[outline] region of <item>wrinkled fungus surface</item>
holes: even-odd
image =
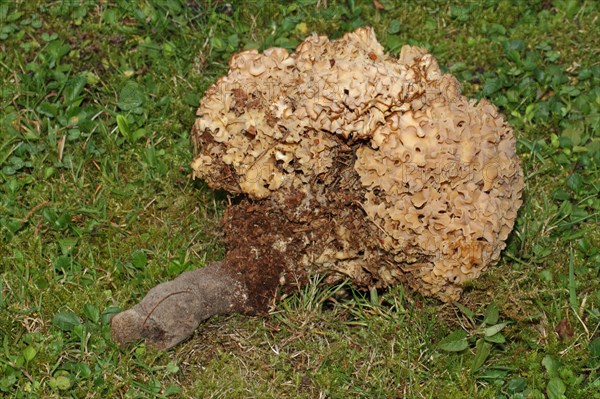
[[[404,45],[397,59],[385,53],[371,28],[362,28],[333,41],[317,34],[308,38],[292,53],[280,48],[242,52],[231,58],[229,73],[212,86],[201,101],[193,131],[195,158],[192,164],[194,176],[207,181],[210,186],[243,197],[227,210],[224,224],[226,241],[230,250],[225,263],[230,265],[257,302],[248,307],[256,309],[267,304],[278,286],[290,287],[305,281],[307,273],[325,273],[331,282],[347,277],[360,288],[383,287],[399,283],[407,284],[421,293],[449,301],[458,299],[463,282],[477,277],[488,266],[498,260],[521,204],[523,176],[511,128],[490,102],[470,100],[461,95],[459,84],[453,76],[442,73],[434,57],[421,48]]]

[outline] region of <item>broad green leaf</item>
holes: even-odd
[[[109,323],[111,318],[116,314],[120,313],[122,311],[121,308],[114,306],[109,306],[102,312],[101,317],[101,323],[105,325]]]
[[[73,374],[77,377],[81,379],[89,378],[90,377],[92,373],[90,367],[84,363],[72,363],[65,366],[65,369],[70,370],[71,374]]]
[[[23,350],[23,356],[26,362],[30,362],[36,355],[37,354],[37,350],[33,347],[31,346],[29,346]]]
[[[298,44],[298,40],[286,37],[281,37],[277,39],[276,39],[274,44],[279,47],[288,48],[286,49],[291,49],[295,48]]]
[[[135,267],[139,269],[140,269],[146,266],[148,261],[147,256],[145,252],[141,250],[137,250],[133,252],[132,257],[132,262]]]
[[[131,135],[131,142],[135,142],[142,138],[146,135],[146,129],[142,128],[138,129]]]
[[[449,66],[449,70],[453,73],[457,73],[463,71],[467,69],[467,67],[466,63],[462,62],[458,62]]]
[[[468,347],[467,334],[465,331],[459,330],[452,333],[439,342],[438,347],[444,351],[455,352],[462,351]]]
[[[508,370],[489,369],[479,373],[477,377],[478,379],[491,380],[501,380],[505,378],[508,374]]]
[[[596,338],[589,343],[589,348],[591,357],[600,357],[600,338]]]
[[[483,95],[487,97],[501,89],[503,85],[500,79],[496,78],[490,78],[485,81],[483,88]]]
[[[179,367],[178,366],[175,362],[172,361],[167,364],[166,369],[168,374],[175,374],[179,371]]]
[[[156,157],[157,157],[155,148],[148,146],[150,147],[146,147],[145,152],[145,158],[147,163],[151,166],[155,166],[156,164]]]
[[[466,316],[472,321],[475,316],[475,314],[472,310],[465,306],[457,302],[453,304]]]
[[[489,356],[491,352],[492,345],[488,343],[483,339],[479,339],[476,344],[476,353],[471,368],[471,372],[474,373],[478,371],[483,365]]]
[[[215,51],[222,51],[225,47],[225,45],[222,39],[218,38],[220,37],[212,36],[214,37],[211,37],[209,42],[212,47]]]
[[[72,331],[74,327],[81,324],[80,318],[74,313],[69,311],[61,312],[56,313],[53,319],[53,325],[54,325],[63,331]]]
[[[184,93],[182,99],[184,103],[190,106],[194,107],[198,107],[198,105],[200,101],[200,97],[198,94],[191,92],[186,92],[188,93]]]
[[[397,52],[401,47],[405,43],[402,38],[396,35],[388,35],[386,41],[386,47],[389,48],[391,52]]]
[[[548,383],[546,392],[547,390],[548,399],[562,399],[566,398],[564,394],[566,391],[566,387],[563,381],[559,378],[552,378]]]
[[[145,97],[141,89],[137,83],[133,82],[128,82],[122,89],[119,95],[118,107],[124,111],[130,111],[143,105],[145,101]]]
[[[54,103],[50,103],[44,102],[37,107],[37,111],[43,115],[53,118],[54,117],[58,114],[59,109],[59,105]]]
[[[59,271],[61,270],[66,272],[66,271],[70,270],[73,263],[73,261],[72,257],[62,255],[64,256],[60,256],[53,260],[53,266],[55,270]]]
[[[395,19],[391,21],[387,30],[389,34],[397,34],[401,29],[401,22]]]
[[[188,266],[188,264],[184,262],[177,260],[173,260],[168,264],[167,268],[168,274],[174,276],[178,275],[185,271]]]
[[[49,59],[49,67],[52,68],[60,64],[61,59],[67,54],[68,54],[71,49],[72,48],[61,40],[56,40],[51,42],[47,45],[46,50],[49,56],[48,61]]]
[[[581,136],[583,129],[584,131],[584,126],[578,124],[574,124],[567,127],[562,131],[561,136],[564,137],[569,138],[570,141],[572,145],[579,145],[581,142]]]
[[[497,323],[499,316],[499,310],[498,306],[494,303],[492,303],[487,307],[486,312],[484,318],[484,323],[488,325],[492,325],[496,323]]]
[[[545,399],[545,398],[544,394],[540,390],[533,388],[534,389],[530,388],[526,391],[528,394],[529,395],[525,397],[528,399]]]
[[[370,302],[374,305],[380,305],[378,293],[376,288],[372,287],[369,292],[370,296]]]
[[[8,222],[5,227],[13,234],[20,230],[23,226],[23,224],[21,221],[17,220],[13,220],[13,221]]]
[[[162,45],[162,48],[164,56],[169,57],[173,57],[171,56],[175,55],[176,47],[171,43],[167,42]]]
[[[55,167],[49,166],[44,169],[44,179],[48,179],[49,178],[55,173],[56,169]]]
[[[70,379],[66,376],[61,375],[51,379],[50,382],[51,386],[53,386],[59,390],[66,390],[70,388],[71,387],[71,383]]]
[[[74,237],[68,237],[59,240],[59,245],[61,249],[61,251],[63,255],[67,255],[71,253],[77,244],[78,242],[78,238]]]
[[[502,323],[496,324],[495,325],[485,328],[484,331],[485,336],[488,337],[492,336],[496,334],[506,327],[509,324],[506,322]]]
[[[83,90],[87,83],[86,77],[82,74],[68,81],[66,85],[63,93],[65,97],[65,103],[70,104],[76,100]]]
[[[523,392],[527,386],[527,380],[521,377],[517,377],[510,380],[507,385],[506,389],[510,394],[516,393]]]
[[[558,371],[560,367],[560,362],[554,357],[550,355],[546,355],[543,359],[541,364],[545,367],[548,374],[550,378],[557,377],[558,377]]]
[[[498,35],[505,35],[506,33],[506,29],[503,25],[496,23],[492,23],[490,26],[490,33],[494,33]]]
[[[116,118],[117,124],[119,131],[125,138],[129,139],[130,131],[129,122],[128,124],[127,118],[122,115],[118,114]]]
[[[99,322],[100,316],[99,308],[92,304],[85,304],[83,308],[84,315],[91,321],[95,323]]]
[[[0,378],[0,391],[8,392],[15,383],[16,383],[17,379],[16,375],[13,373],[10,374],[2,378]]]
[[[234,50],[238,48],[239,44],[239,37],[237,34],[233,34],[228,37],[228,43],[231,49],[232,48]]]
[[[181,393],[182,391],[182,390],[179,386],[175,385],[171,385],[164,390],[164,395],[168,397],[168,396]]]
[[[489,342],[496,343],[500,344],[505,342],[506,340],[506,338],[500,333],[498,333],[488,337],[485,337],[485,340]]]
[[[72,332],[73,336],[83,339],[87,334],[87,329],[86,325],[82,324],[80,324],[75,326],[74,325]]]
[[[10,3],[6,2],[2,2],[4,3],[0,3],[0,20],[5,21],[7,20],[8,12]]]
[[[565,190],[561,188],[558,188],[553,192],[552,197],[553,199],[561,201],[568,200],[570,199],[570,194],[565,191]]]
[[[578,193],[584,184],[583,179],[580,174],[575,172],[575,173],[570,174],[566,181],[567,187],[568,187],[576,193]]]

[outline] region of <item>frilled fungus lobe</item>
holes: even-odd
[[[523,176],[511,128],[490,102],[465,99],[455,78],[441,72],[436,60],[422,48],[404,46],[398,59],[384,53],[371,28],[362,28],[333,41],[317,34],[308,38],[291,54],[280,48],[239,53],[231,59],[229,73],[210,88],[201,102],[192,134],[196,156],[192,164],[194,176],[206,180],[211,188],[223,189],[242,198],[240,202],[229,207],[224,218],[225,240],[230,250],[221,267],[242,285],[245,299],[232,308],[250,313],[263,310],[279,287],[292,288],[304,282],[308,273],[324,273],[330,282],[347,278],[360,288],[379,288],[403,282],[422,293],[447,301],[458,299],[463,282],[477,277],[488,266],[498,260],[521,204]]]

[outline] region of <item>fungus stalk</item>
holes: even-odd
[[[461,95],[459,83],[450,74],[443,74],[433,56],[423,48],[404,46],[397,58],[385,53],[371,28],[361,28],[333,41],[318,35],[309,36],[292,54],[281,48],[238,53],[230,60],[229,71],[204,94],[192,132],[194,148],[193,175],[206,181],[210,187],[224,190],[241,199],[226,209],[223,223],[224,243],[229,250],[222,263],[185,275],[150,292],[141,304],[112,319],[113,337],[122,343],[141,337],[160,348],[170,347],[192,332],[202,319],[226,312],[262,313],[281,290],[293,291],[307,282],[309,274],[324,274],[326,284],[348,279],[359,289],[383,288],[402,283],[418,292],[447,302],[459,299],[464,282],[476,278],[498,259],[516,219],[524,183],[512,129],[493,105],[485,100],[470,100]]]
[[[144,339],[157,349],[167,349],[177,344],[191,335],[201,322],[215,315],[227,314],[241,310],[247,297],[243,285],[224,270],[220,261],[203,268],[183,273],[174,280],[160,284],[150,290],[142,301],[132,308],[113,317],[111,321],[111,326],[113,339],[120,344],[124,345],[138,339]]]

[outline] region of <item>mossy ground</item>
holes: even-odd
[[[151,397],[362,398],[600,398],[599,284],[600,140],[600,10],[595,2],[568,0],[520,2],[489,0],[475,2],[311,0],[294,2],[246,1],[0,1],[0,333],[0,396],[11,398],[147,398]],[[501,262],[469,287],[459,305],[444,305],[396,287],[384,292],[359,293],[346,286],[319,289],[316,283],[274,305],[271,317],[219,317],[205,324],[190,341],[166,353],[156,353],[140,345],[120,351],[109,338],[109,315],[138,301],[151,286],[223,256],[224,248],[219,245],[219,223],[227,198],[190,179],[190,131],[198,101],[209,85],[226,72],[229,56],[243,48],[294,47],[313,30],[334,38],[366,23],[375,27],[379,40],[394,54],[405,43],[425,46],[463,83],[465,95],[490,98],[513,123],[526,175],[525,203]],[[488,342],[492,327],[505,322],[501,342]]]

